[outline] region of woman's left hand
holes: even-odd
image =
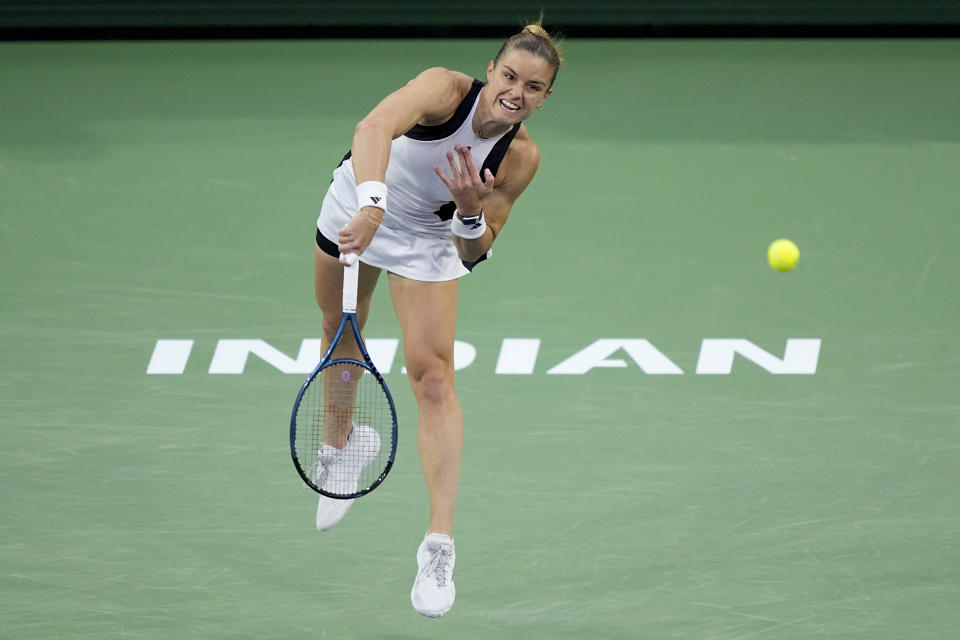
[[[482,208],[484,199],[492,193],[494,185],[494,176],[490,170],[486,169],[481,179],[469,148],[461,145],[456,145],[453,152],[446,153],[452,176],[448,177],[439,167],[434,166],[434,171],[448,188],[459,211],[466,215],[472,215],[480,212]]]

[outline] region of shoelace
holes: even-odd
[[[318,455],[317,458],[308,470],[308,477],[312,480],[315,485],[322,487],[327,475],[327,471],[326,464],[325,466]]]
[[[429,576],[435,576],[439,587],[445,586],[447,581],[447,571],[452,555],[452,549],[445,545],[439,545],[435,547],[428,545],[428,550],[431,554],[430,558],[424,569],[424,575]]]
[[[322,452],[318,451],[318,455],[308,471],[308,474],[317,486],[322,487],[328,476],[331,468],[339,461],[343,454],[342,451],[324,463]]]

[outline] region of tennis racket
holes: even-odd
[[[292,460],[301,478],[313,490],[330,498],[353,499],[371,492],[384,480],[393,465],[397,447],[398,425],[394,402],[388,387],[369,356],[358,326],[356,315],[359,268],[356,255],[347,255],[351,265],[344,267],[342,318],[330,345],[319,363],[302,385],[293,408],[290,425],[290,443]],[[352,330],[352,339],[345,335],[348,324]]]

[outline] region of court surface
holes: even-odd
[[[424,620],[409,605],[416,549],[426,526],[426,498],[415,445],[416,412],[398,354],[387,378],[397,397],[402,431],[398,462],[388,480],[325,535],[313,530],[315,497],[300,484],[288,457],[288,413],[304,374],[286,373],[256,354],[210,373],[221,340],[259,340],[295,361],[304,340],[320,337],[311,281],[314,220],[331,171],[349,146],[354,123],[382,96],[428,66],[443,65],[481,76],[499,43],[492,41],[353,41],[305,42],[30,43],[0,44],[0,638],[195,638],[578,639],[582,638],[942,640],[960,627],[960,497],[957,177],[960,173],[960,42],[948,40],[569,41],[554,95],[528,125],[544,156],[539,173],[497,241],[494,258],[463,282],[458,336],[466,363],[457,380],[467,418],[466,450],[457,517],[457,603],[446,619]],[[735,355],[727,373],[696,373],[706,345],[721,338],[748,341],[755,357]],[[540,340],[528,373],[497,373],[504,339]],[[181,373],[147,373],[158,340],[193,341]],[[779,236],[796,240],[803,255],[795,272],[779,274],[765,265],[765,247]],[[367,336],[388,345],[399,336],[385,287],[377,294]],[[820,341],[812,373],[771,373],[770,367],[803,368],[785,352],[789,340]],[[680,371],[649,372],[644,344]]]

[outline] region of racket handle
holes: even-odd
[[[344,267],[343,293],[343,313],[355,313],[357,306],[358,288],[359,270],[358,255],[350,253],[345,255],[341,254],[347,261],[350,265]]]

